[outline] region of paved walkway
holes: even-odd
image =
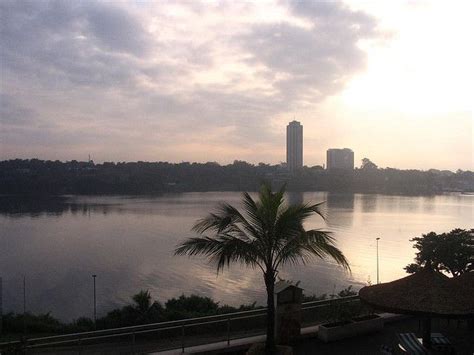
[[[380,346],[384,344],[397,349],[397,333],[413,332],[420,336],[421,331],[419,321],[415,318],[409,318],[397,315],[382,314],[386,321],[383,331],[376,333],[351,338],[329,343],[324,343],[318,340],[316,336],[318,326],[307,327],[302,329],[303,336],[293,347],[295,355],[310,355],[314,354],[323,355],[363,355],[380,354]],[[108,354],[113,355],[148,354],[181,354],[182,348],[169,351],[155,352],[159,347],[164,345],[162,341],[151,340],[146,342],[138,342],[132,347],[130,342],[118,343],[105,343],[87,346],[80,348],[74,346],[61,348],[37,349],[28,353],[64,355],[75,355],[79,354],[98,355]],[[456,355],[474,355],[474,340],[473,331],[469,329],[465,321],[434,320],[432,324],[432,332],[440,332],[449,339],[456,350]],[[225,340],[204,345],[184,348],[186,353],[206,353],[217,354],[225,352],[229,355],[243,355],[251,344],[265,341],[265,335],[256,335],[245,338],[230,340],[230,347]],[[200,338],[201,342],[207,340]]]
[[[191,354],[192,353],[216,353],[226,351],[232,351],[232,349],[246,348],[252,344],[266,341],[266,335],[259,335],[250,337],[231,340],[230,345],[225,341],[207,344],[185,348],[185,353]],[[308,338],[314,338],[318,330],[319,326],[302,327],[301,332],[303,339]],[[389,313],[384,313],[380,315],[384,318],[385,322],[389,322],[402,319],[406,317]],[[172,355],[182,354],[182,349],[175,349],[166,351],[149,353],[151,354]]]

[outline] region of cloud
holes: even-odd
[[[122,160],[114,148],[126,139],[132,159],[149,159],[149,150],[155,141],[162,155],[157,160],[186,159],[188,152],[183,150],[181,159],[165,152],[175,152],[177,142],[183,139],[214,147],[222,145],[229,151],[253,142],[267,148],[275,147],[282,134],[268,129],[275,118],[300,107],[312,106],[341,90],[354,74],[365,68],[365,54],[358,46],[359,41],[378,37],[376,20],[364,13],[350,10],[338,2],[282,2],[269,5],[223,2],[218,4],[182,3],[125,3],[94,1],[75,2],[55,1],[1,1],[0,6],[1,15],[2,115],[3,132],[14,132],[11,139],[4,137],[5,151],[13,152],[21,137],[32,139],[59,151],[66,145],[62,137],[74,137],[67,148],[69,154],[76,149],[78,156],[82,156],[85,143],[113,159]],[[215,132],[226,132],[228,136],[221,139]],[[22,132],[21,123],[29,125]],[[202,159],[219,160],[204,155]],[[261,12],[270,14],[262,18]]]
[[[146,55],[149,36],[140,25],[137,19],[132,17],[127,11],[112,4],[100,3],[49,1],[28,2],[6,1],[1,3],[2,19],[1,41],[2,45],[2,67],[12,78],[19,77],[26,79],[30,85],[39,84],[46,90],[64,89],[71,85],[100,86],[114,86],[130,79],[134,73],[133,57],[140,57]]]
[[[307,27],[288,22],[282,22],[266,24],[257,24],[252,27],[250,32],[242,37],[243,47],[252,54],[250,61],[264,66],[266,71],[272,75],[273,85],[278,92],[281,99],[291,106],[317,102],[341,90],[352,75],[365,68],[366,55],[358,46],[358,42],[363,39],[369,39],[377,36],[376,21],[371,17],[362,13],[349,10],[338,2],[290,2],[288,6],[290,13],[307,21]]]
[[[6,93],[0,93],[0,123],[4,124],[23,125],[28,123],[34,116],[34,112],[30,109],[21,105],[16,101],[14,97]]]

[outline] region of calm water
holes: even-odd
[[[178,295],[195,293],[212,297],[220,302],[235,305],[256,301],[264,303],[263,281],[259,272],[237,266],[217,276],[214,268],[206,264],[203,259],[172,256],[177,242],[194,234],[189,231],[194,221],[213,209],[217,202],[224,201],[239,205],[240,193],[219,192],[175,194],[158,197],[73,197],[47,203],[32,202],[28,205],[2,201],[0,213],[0,275],[3,279],[3,305],[5,311],[22,309],[22,279],[26,275],[27,293],[27,309],[36,312],[50,312],[65,321],[82,316],[92,316],[93,284],[91,274],[97,274],[97,298],[99,314],[129,301],[130,296],[142,289],[149,289],[153,296],[162,301]],[[333,232],[338,244],[351,263],[352,274],[346,273],[331,262],[317,261],[309,265],[290,268],[281,271],[280,277],[300,281],[307,294],[331,293],[349,285],[359,288],[369,281],[376,282],[376,237],[382,237],[379,242],[380,276],[382,282],[405,276],[403,267],[413,259],[414,251],[408,239],[429,231],[444,232],[456,227],[472,229],[474,217],[474,196],[448,195],[429,197],[417,197],[351,194],[337,194],[319,192],[288,195],[291,201],[325,201],[326,223],[316,216],[308,221],[306,228],[324,228]]]

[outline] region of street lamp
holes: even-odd
[[[2,336],[3,326],[3,280],[1,276],[0,278],[0,336]]]
[[[380,283],[379,278],[379,257],[378,242],[380,239],[378,236],[376,239],[376,254],[377,270],[377,284],[379,284]]]
[[[97,275],[93,274],[95,275],[92,275],[93,279],[93,292],[94,310],[94,327],[96,330],[96,279]]]
[[[24,335],[25,337],[27,332],[26,317],[26,276],[23,276],[23,329]]]

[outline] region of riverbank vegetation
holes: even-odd
[[[71,333],[114,328],[185,319],[230,313],[261,308],[254,303],[241,305],[237,307],[222,305],[210,298],[192,294],[188,296],[183,295],[168,300],[163,304],[153,299],[149,291],[143,290],[132,297],[131,303],[119,308],[109,311],[105,316],[97,318],[95,326],[93,319],[86,317],[82,317],[68,323],[59,321],[49,313],[35,315],[29,312],[25,315],[11,312],[3,315],[3,329],[4,339],[8,339],[13,335],[21,336],[24,332],[26,327],[27,334],[38,334],[47,335]]]
[[[297,174],[290,175],[282,165],[273,165],[261,163],[255,165],[242,161],[235,161],[231,164],[223,165],[213,162],[204,163],[132,162],[106,162],[102,163],[71,161],[65,162],[34,159],[0,161],[0,194],[27,194],[40,195],[85,194],[89,195],[100,194],[158,194],[166,192],[216,191],[258,191],[263,180],[271,181],[276,185],[287,183],[288,191],[325,191],[400,194],[434,194],[449,191],[474,192],[474,172],[459,170],[455,172],[431,169],[426,171],[414,170],[402,170],[390,168],[379,168],[374,164],[363,163],[360,168],[348,171],[328,171],[321,166],[303,167]]]
[[[39,314],[26,313],[25,318],[22,314],[11,312],[4,314],[2,318],[2,333],[0,337],[0,341],[7,341],[19,339],[24,333],[26,326],[26,333],[28,337],[54,335],[106,329],[170,321],[232,313],[263,308],[262,306],[257,306],[256,302],[248,304],[243,304],[237,307],[226,305],[222,305],[211,298],[194,294],[181,296],[170,299],[163,303],[153,299],[149,291],[142,290],[130,298],[131,302],[125,306],[111,310],[103,316],[98,318],[95,326],[92,318],[86,317],[81,317],[71,322],[62,322],[49,313]],[[350,286],[336,294],[310,295],[304,297],[304,302],[332,299],[354,295],[357,293]]]

